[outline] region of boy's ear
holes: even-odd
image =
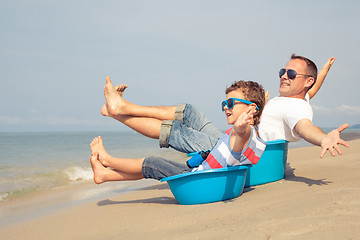
[[[253,103],[249,105],[252,106],[256,109],[254,110],[257,111],[256,107],[258,106],[254,103]]]

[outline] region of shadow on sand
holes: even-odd
[[[103,206],[117,204],[122,204],[141,203],[162,204],[179,204],[175,197],[153,197],[155,198],[141,199],[134,200],[120,201],[116,201],[108,199],[103,200],[98,202],[97,205],[99,206]],[[155,185],[143,188],[140,190],[163,190],[167,189],[170,190],[168,184],[159,184]],[[243,192],[243,194],[251,191],[255,189],[253,188],[245,188]],[[233,198],[235,199],[231,199],[223,201],[221,201],[225,203],[232,202],[237,198]]]
[[[174,197],[153,197],[155,198],[142,199],[122,201],[115,201],[108,199],[102,200],[97,203],[98,206],[103,206],[117,204],[123,204],[140,203],[163,204],[179,204]],[[285,181],[289,181],[298,182],[303,182],[309,186],[316,185],[318,186],[325,185],[332,183],[331,181],[326,181],[326,179],[313,179],[305,177],[300,176],[296,176],[294,172],[296,168],[292,168],[288,162],[287,164]],[[141,190],[170,190],[168,184],[162,183],[164,184],[158,184],[142,188]],[[243,194],[256,190],[251,187],[249,188],[245,188]],[[226,203],[235,201],[236,198],[224,201],[222,202]]]
[[[328,185],[329,183],[333,183],[331,181],[327,181],[324,179],[313,179],[305,177],[297,176],[294,173],[295,168],[290,167],[290,163],[287,163],[286,173],[285,180],[287,181],[302,182],[308,185],[308,186],[317,185],[319,186],[324,185]]]

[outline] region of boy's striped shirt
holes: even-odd
[[[235,152],[231,150],[230,143],[230,138],[233,128],[228,129],[222,137],[218,141],[216,145],[205,160],[202,163],[199,167],[194,169],[193,171],[220,168],[239,165],[247,165],[256,164],[259,160],[266,146],[266,142],[257,136],[255,128],[251,126],[251,135],[247,144],[241,152]]]

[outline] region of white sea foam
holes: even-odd
[[[8,194],[9,193],[0,193],[0,201],[7,198]]]
[[[85,168],[77,166],[73,166],[65,169],[64,172],[67,176],[70,181],[76,181],[89,180],[93,179],[93,173],[91,168],[87,167]]]

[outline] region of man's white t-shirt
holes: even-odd
[[[262,139],[266,141],[277,140],[286,140],[292,142],[298,141],[302,138],[295,133],[294,128],[298,121],[302,119],[309,119],[311,122],[313,117],[313,112],[309,102],[308,94],[305,99],[292,98],[284,97],[276,97],[268,101],[264,108],[261,118],[259,126],[259,134]]]

